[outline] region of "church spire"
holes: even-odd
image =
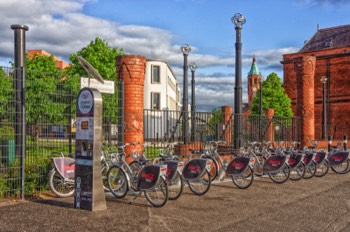
[[[256,63],[256,58],[254,54],[252,65],[250,70],[248,74],[248,76],[257,75],[261,75],[259,71]]]

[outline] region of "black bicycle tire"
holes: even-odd
[[[316,169],[315,176],[318,177],[322,177],[326,175],[328,173],[329,169],[329,165],[328,161],[324,160],[319,164],[316,164]],[[323,163],[327,164],[326,165],[325,167],[326,167],[325,171],[319,174],[318,174],[317,170],[319,165]]]
[[[191,185],[191,180],[187,180],[187,181],[189,188],[194,194],[199,195],[203,195],[209,191],[211,184],[211,180],[209,171],[206,170],[206,176],[207,174],[209,178],[208,177],[208,182],[207,187],[203,190],[205,191],[200,191],[200,192],[198,191],[193,188],[193,185]],[[200,181],[203,178],[199,178]],[[204,177],[205,175],[205,174],[203,175]]]
[[[268,174],[271,180],[276,183],[278,184],[282,184],[286,182],[289,178],[290,174],[290,169],[288,165],[287,164],[283,164],[284,168],[283,166],[280,171],[285,172],[283,171],[285,166],[286,168],[287,166],[288,172],[288,173],[283,180],[278,180],[274,178],[274,175],[279,173],[281,172],[271,173],[269,172]]]
[[[238,184],[237,179],[235,179],[232,175],[231,178],[235,186],[240,189],[246,189],[251,186],[252,182],[253,184],[254,177],[253,173],[253,169],[249,166],[247,170],[250,170],[250,175],[245,176],[250,178],[249,184],[247,185],[241,186],[243,185]],[[243,176],[243,173],[242,174]]]
[[[180,174],[179,172],[175,172],[177,173],[175,174],[176,176],[172,179],[174,180],[169,181],[168,184],[169,196],[169,200],[174,200],[178,199],[181,195],[183,191],[184,186],[183,179]],[[171,192],[170,190],[172,181],[178,179],[180,180],[180,187],[179,189],[174,196],[171,196],[170,192]]]
[[[162,183],[165,188],[164,190],[166,191],[161,191],[164,195],[165,193],[164,201],[160,202],[162,203],[157,203],[152,200],[152,197],[150,197],[149,193],[150,192],[146,190],[145,189],[144,194],[147,200],[153,207],[157,207],[157,208],[161,207],[165,205],[168,199],[168,193],[169,195],[168,186],[166,182],[163,178],[160,178],[161,183]]]
[[[306,171],[304,176],[303,179],[309,179],[313,177],[315,175],[316,171],[316,163],[313,161],[311,161],[311,163],[307,165],[306,166]],[[309,168],[311,165],[312,162],[312,167],[313,165],[314,169],[313,173],[309,172],[310,169]],[[309,173],[312,175],[307,175],[305,174]]]
[[[121,199],[125,197],[129,189],[128,182],[126,175],[123,169],[122,170],[119,166],[113,165],[115,166],[111,166],[107,173],[107,176],[109,188],[110,191],[116,198]],[[118,174],[121,175],[122,181],[124,178],[124,183],[126,187],[121,194],[117,194],[115,190],[111,185],[111,181],[112,181],[111,177],[111,173],[114,168],[115,170],[115,168],[119,169],[119,170]]]
[[[303,169],[302,173],[299,177],[295,178],[290,174],[289,178],[294,181],[296,181],[300,180],[304,177],[306,170],[305,164],[301,162],[298,166],[297,164],[296,170],[301,164],[303,168]],[[292,173],[292,170],[291,171]]]
[[[344,171],[340,171],[336,170],[331,164],[330,166],[333,172],[334,172],[338,174],[345,174],[349,172],[350,170],[350,161],[348,158],[346,161],[347,165],[345,166],[347,167]]]
[[[57,168],[52,168],[49,173],[49,179],[48,177],[49,186],[50,190],[58,197],[62,198],[69,197],[73,196],[75,192],[75,186],[73,186],[73,188],[70,192],[66,193],[63,193],[58,190],[55,186],[54,184],[54,180],[55,176],[60,177],[62,179],[64,179],[64,177],[62,177],[56,169]],[[71,180],[74,181],[74,180],[75,179]]]

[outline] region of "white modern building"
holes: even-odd
[[[146,139],[161,140],[166,140],[173,136],[175,136],[180,129],[180,120],[181,115],[180,111],[182,105],[180,101],[180,90],[177,78],[168,63],[164,61],[148,59],[146,63],[146,69],[144,87],[144,110],[145,108],[144,117],[144,135]]]
[[[181,105],[180,100],[180,89],[178,85],[178,81],[175,75],[167,62],[158,60],[147,60],[146,65],[146,70],[144,88],[144,109],[161,110],[180,110]]]

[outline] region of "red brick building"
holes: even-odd
[[[344,133],[350,136],[350,25],[345,25],[323,29],[318,29],[314,36],[308,41],[304,45],[298,53],[290,54],[285,54],[282,61],[284,72],[284,87],[288,95],[292,100],[292,105],[295,116],[299,116],[303,117],[302,130],[304,143],[306,138],[321,139],[323,95],[321,78],[326,76],[327,80],[325,85],[326,101],[326,113],[327,135],[331,135],[336,139],[341,139]]]

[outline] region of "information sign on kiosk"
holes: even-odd
[[[106,209],[106,203],[102,180],[100,159],[102,138],[102,97],[99,91],[95,89],[85,88],[80,90],[77,98],[76,111],[76,136],[75,169],[75,208],[78,208],[93,211]],[[83,66],[91,75],[90,71],[94,68],[86,61],[79,57],[78,56],[79,61],[84,63],[87,68]]]

